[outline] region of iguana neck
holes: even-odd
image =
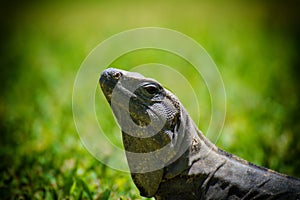
[[[190,172],[186,171],[191,168],[194,164],[200,160],[206,160],[207,156],[213,157],[218,156],[220,150],[203,135],[203,134],[197,127],[184,108],[182,106],[181,111],[181,123],[184,124],[184,129],[181,134],[186,137],[181,141],[186,144],[179,144],[183,146],[188,146],[184,154],[180,156],[177,160],[165,168],[165,174],[164,179],[166,180],[182,174],[184,171],[188,174]],[[221,165],[223,161],[221,160],[216,160],[215,165]]]
[[[271,170],[261,167],[255,165],[219,149],[213,144],[199,131],[190,118],[186,121],[190,123],[189,130],[191,135],[190,148],[175,162],[165,168],[165,174],[156,194],[156,199],[245,199],[253,199],[257,198],[268,199],[296,199],[300,198],[300,180],[286,175],[280,174]],[[174,194],[166,194],[165,190],[170,191],[174,191]]]

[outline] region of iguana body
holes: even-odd
[[[186,111],[177,98],[170,92],[165,89],[155,80],[146,78],[139,74],[110,68],[101,73],[100,84],[103,92],[111,106],[114,113],[122,129],[122,136],[128,163],[131,171],[131,175],[142,196],[151,197],[158,199],[183,199],[187,200],[196,199],[300,199],[300,180],[257,166],[221,150],[205,138],[191,119]],[[151,152],[153,156],[148,157]]]

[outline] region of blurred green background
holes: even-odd
[[[129,174],[110,169],[91,156],[83,146],[76,131],[72,116],[72,92],[75,75],[83,60],[95,46],[108,37],[125,30],[139,27],[154,26],[169,28],[179,31],[193,38],[206,49],[218,66],[223,78],[227,94],[227,116],[221,137],[217,144],[221,148],[257,164],[291,175],[300,177],[300,140],[300,87],[298,82],[300,58],[299,22],[297,13],[300,9],[299,5],[291,1],[189,1],[114,1],[64,1],[60,2],[52,1],[19,1],[1,2],[1,60],[0,129],[1,133],[0,148],[0,197],[6,199],[63,199],[140,199],[139,193],[132,182]],[[113,66],[127,69],[146,62],[160,62],[173,66],[185,65],[182,61],[160,52],[145,51],[122,57],[114,62]],[[204,129],[208,121],[210,101],[206,93],[200,103],[202,119],[199,123],[199,128]],[[103,124],[103,130],[119,131],[112,117],[107,119],[112,119]],[[187,66],[183,71],[193,80],[193,69]],[[192,85],[205,93],[204,84]],[[189,102],[184,94],[179,97],[184,102]]]

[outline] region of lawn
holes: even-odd
[[[77,72],[84,60],[98,44],[113,35],[125,30],[142,27],[162,27],[176,30],[192,38],[204,47],[218,67],[226,89],[227,105],[226,119],[217,146],[252,162],[286,174],[300,177],[300,143],[298,139],[300,135],[300,118],[299,114],[300,92],[297,67],[299,50],[297,31],[298,22],[293,16],[293,5],[270,4],[257,1],[213,1],[209,3],[194,1],[167,1],[162,2],[132,1],[88,1],[84,3],[65,1],[61,2],[51,1],[25,3],[3,7],[1,23],[3,28],[1,35],[1,61],[0,128],[1,132],[0,151],[0,197],[5,199],[142,199],[132,181],[129,173],[114,169],[95,158],[84,146],[78,134],[73,120],[72,103],[73,86]],[[211,114],[211,104],[210,95],[202,78],[196,77],[192,65],[170,53],[156,50],[147,49],[137,51],[121,56],[113,62],[111,66],[129,70],[134,69],[160,81],[165,81],[166,87],[175,92],[183,103],[201,130],[207,130]],[[96,91],[95,103],[99,124],[113,144],[121,148],[120,131],[98,86]],[[155,68],[155,72],[137,66],[148,63],[160,63],[169,66],[187,78],[192,88],[196,88],[196,96],[191,95],[183,84],[177,81],[162,70]],[[113,152],[104,159],[112,160],[115,156]],[[105,141],[99,141],[99,146],[105,146]]]

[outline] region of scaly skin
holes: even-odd
[[[207,139],[197,128],[180,102],[172,93],[165,89],[155,80],[146,78],[139,74],[116,69],[109,68],[102,73],[100,79],[101,88],[115,115],[122,129],[122,137],[132,178],[143,197],[154,197],[159,200],[169,199],[173,200],[211,199],[300,199],[300,180],[262,167],[257,166],[219,149]],[[154,153],[152,157],[138,156],[140,154]],[[166,151],[160,152],[166,146]]]

